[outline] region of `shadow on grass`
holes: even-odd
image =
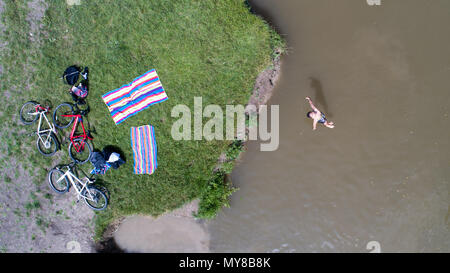
[[[113,145],[108,145],[103,148],[103,152],[109,154],[114,153],[112,152],[119,154],[121,159],[122,159],[126,162],[127,161],[125,155],[121,149],[117,146]]]

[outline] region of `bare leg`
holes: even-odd
[[[329,122],[327,121],[323,124],[327,127],[330,128],[334,128],[335,126],[334,127],[334,122]]]

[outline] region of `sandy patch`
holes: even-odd
[[[117,245],[126,252],[154,252],[163,253],[172,252],[176,253],[185,252],[209,252],[209,235],[203,225],[193,218],[185,217],[180,217],[169,215],[166,215],[155,218],[144,216],[132,216],[124,220],[117,231],[114,236]]]
[[[204,225],[201,220],[195,220],[193,216],[198,209],[199,200],[194,200],[177,209],[156,218],[150,216],[140,215],[135,215],[121,218],[112,223],[103,234],[103,240],[96,245],[97,251],[109,253],[118,252],[208,252],[209,246],[209,238]],[[190,236],[186,236],[186,231],[194,231]],[[172,238],[177,238],[178,242],[175,246]],[[179,246],[183,246],[184,250],[180,250]],[[172,231],[168,233],[164,232],[170,229]]]

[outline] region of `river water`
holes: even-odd
[[[270,21],[287,40],[290,53],[283,58],[281,76],[270,104],[280,105],[280,148],[273,152],[261,152],[259,142],[250,142],[241,162],[232,174],[232,183],[241,189],[231,196],[231,208],[224,209],[209,226],[211,252],[369,252],[366,245],[373,240],[381,252],[450,252],[449,213],[450,165],[450,87],[450,1],[444,0],[381,0],[381,6],[369,6],[365,0],[256,0],[250,2],[256,11]],[[309,108],[304,96],[309,96],[336,126],[333,130],[321,126],[315,131],[311,131],[312,123],[305,115]]]
[[[225,209],[205,227],[188,222],[189,229],[178,222],[169,226],[163,220],[133,219],[121,227],[115,237],[121,247],[129,251],[181,251],[176,244],[172,246],[174,233],[180,238],[187,236],[197,242],[183,251],[245,252],[450,252],[449,216],[450,164],[450,87],[450,0],[381,0],[381,6],[369,6],[365,0],[256,0],[250,2],[256,11],[270,21],[287,40],[290,52],[282,59],[282,72],[273,97],[268,103],[280,106],[280,142],[278,150],[271,152],[260,152],[260,142],[248,142],[248,149],[231,176],[234,185],[241,189],[231,196],[231,208]],[[312,121],[307,119],[305,113],[310,110],[304,96],[309,96],[336,126],[333,130],[321,126],[312,132]],[[162,241],[163,248],[155,248],[155,237]],[[164,240],[163,235],[168,226],[173,231]],[[161,228],[155,234],[153,225]],[[151,234],[140,234],[150,230]]]

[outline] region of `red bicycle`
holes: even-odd
[[[74,121],[74,124],[70,135],[69,154],[72,159],[76,162],[80,164],[86,163],[90,158],[92,151],[92,149],[87,140],[92,140],[93,137],[88,129],[86,132],[83,122],[83,116],[86,116],[89,110],[89,106],[86,110],[80,110],[76,104],[63,103],[57,106],[53,114],[53,119],[55,126],[62,129],[70,126]],[[81,125],[82,133],[77,135],[77,127],[79,122]]]

